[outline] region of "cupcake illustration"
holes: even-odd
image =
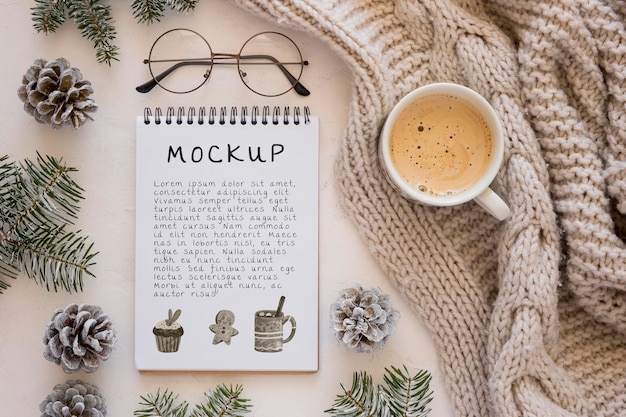
[[[158,351],[163,352],[177,352],[179,348],[181,338],[184,332],[183,328],[177,321],[181,314],[181,310],[177,309],[174,313],[171,308],[168,311],[168,319],[160,321],[154,326],[153,331],[156,341]]]

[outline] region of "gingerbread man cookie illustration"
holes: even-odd
[[[216,323],[209,326],[210,329],[215,335],[213,339],[213,344],[217,344],[223,342],[228,345],[231,343],[231,338],[235,336],[239,333],[238,330],[233,327],[232,326],[235,320],[235,316],[233,312],[228,310],[220,310],[217,314],[215,319]]]

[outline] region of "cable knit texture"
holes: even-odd
[[[457,416],[626,416],[626,246],[624,242],[626,198],[626,4],[621,0],[548,0],[544,1],[476,0],[235,0],[238,4],[279,23],[317,35],[345,59],[353,74],[355,86],[350,114],[335,175],[344,205],[381,266],[430,330],[437,345],[449,393]],[[453,208],[432,208],[410,203],[395,193],[384,178],[377,160],[378,134],[388,112],[399,99],[414,88],[436,81],[458,82],[476,90],[491,102],[501,119],[507,141],[504,164],[493,186],[508,201],[513,215],[499,223],[473,203]]]

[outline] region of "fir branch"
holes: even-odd
[[[66,232],[64,226],[55,229],[41,230],[39,235],[24,242],[16,242],[15,264],[32,279],[49,291],[52,289],[56,292],[60,289],[71,293],[83,290],[83,278],[84,274],[94,276],[88,269],[95,264],[91,260],[98,254],[93,252],[93,244],[88,244],[86,237],[80,236],[73,232]]]
[[[9,226],[16,211],[15,207],[16,199],[13,191],[15,188],[19,173],[17,164],[8,160],[8,155],[0,156],[0,275],[13,279],[16,278],[18,272],[13,265],[13,252],[9,241],[10,237],[10,233]],[[9,284],[0,279],[0,294],[9,287]]]
[[[64,23],[66,19],[65,12],[65,0],[35,0],[35,6],[31,8],[31,14],[34,28],[39,32],[42,32],[48,34],[56,31],[60,25]]]
[[[338,395],[333,406],[325,411],[336,417],[425,417],[431,410],[425,407],[432,401],[433,393],[430,389],[431,375],[426,371],[420,371],[415,376],[410,376],[406,367],[402,370],[394,367],[390,369],[385,368],[384,382],[387,386],[379,385],[375,386],[370,375],[365,372],[354,373],[352,387],[348,390],[340,384],[343,393]]]
[[[206,402],[201,404],[197,404],[191,415],[193,417],[220,417],[224,416],[235,417],[240,417],[249,412],[252,406],[249,399],[239,398],[243,390],[243,386],[237,385],[233,390],[233,386],[228,387],[223,384],[219,384],[214,391],[210,391],[205,394]]]
[[[431,410],[426,406],[433,400],[433,393],[430,389],[430,383],[432,378],[429,372],[422,370],[412,377],[410,376],[406,367],[401,370],[391,366],[391,370],[386,368],[386,373],[384,379],[386,386],[382,388],[385,395],[385,404],[390,410],[390,414],[395,417],[425,417]]]
[[[15,208],[16,200],[13,191],[15,188],[19,177],[19,173],[17,164],[9,160],[8,154],[0,157],[0,222],[4,227],[0,229],[0,243],[2,243],[5,238],[5,230],[6,226],[15,213]]]
[[[171,9],[175,9],[180,13],[186,13],[194,10],[199,0],[167,0],[167,4],[169,5]]]
[[[214,391],[205,392],[205,402],[196,405],[188,417],[242,417],[252,406],[249,399],[241,398],[243,388],[240,384],[235,387],[219,384]],[[159,389],[156,394],[149,393],[140,397],[139,405],[142,407],[137,409],[132,413],[136,417],[187,417],[187,413],[189,405],[187,401],[178,402],[178,395],[167,389],[163,392]]]
[[[352,387],[348,391],[343,384],[340,384],[344,394],[338,395],[336,401],[330,409],[324,411],[334,416],[349,417],[386,417],[387,413],[382,404],[380,392],[380,388],[374,385],[372,378],[367,372],[362,371],[353,373]]]
[[[136,417],[186,417],[189,404],[185,401],[177,402],[178,395],[166,389],[162,394],[159,388],[156,394],[149,393],[140,397],[139,405],[143,407],[134,411],[133,415]]]
[[[21,271],[46,289],[57,291],[61,289],[69,292],[82,290],[84,274],[94,276],[89,270],[97,253],[93,251],[93,244],[87,243],[87,238],[79,235],[80,231],[76,232],[65,231],[66,226],[72,224],[77,215],[83,190],[69,175],[77,170],[67,166],[60,160],[50,157],[45,158],[37,153],[37,162],[26,160],[20,165],[8,162],[6,156],[0,159],[0,275],[13,278]],[[0,281],[0,293],[9,285],[5,282]]]
[[[139,23],[143,23],[150,24],[159,21],[164,14],[166,2],[159,0],[134,0],[131,6],[133,12],[133,16]]]
[[[135,19],[140,23],[150,24],[159,21],[165,15],[165,9],[175,10],[179,13],[187,13],[194,10],[199,0],[134,0],[131,6]]]
[[[118,61],[119,49],[115,44],[117,34],[115,28],[110,6],[104,4],[102,0],[34,0],[35,4],[31,9],[31,18],[35,29],[46,34],[54,32],[65,22],[68,16],[77,24],[83,36],[92,42],[96,51],[96,58],[99,63],[104,63],[111,65],[112,61]],[[179,13],[187,13],[194,10],[200,0],[133,0],[131,6],[134,18],[140,23],[150,24],[160,20],[166,9],[175,10]]]
[[[48,223],[51,217],[56,222],[66,224],[72,224],[77,215],[79,209],[78,204],[83,198],[82,194],[84,190],[71,178],[70,174],[76,172],[76,168],[66,166],[62,161],[49,156],[43,158],[38,152],[36,163],[26,159],[21,165],[21,170],[26,175],[20,175],[20,182],[23,206],[18,210],[24,214],[20,220],[39,225]]]
[[[82,35],[91,41],[96,49],[96,55],[98,63],[105,63],[110,65],[112,60],[117,60],[119,49],[114,43],[116,36],[116,32],[110,6],[102,4],[99,0],[66,0],[68,8],[69,17],[73,19],[81,31]]]

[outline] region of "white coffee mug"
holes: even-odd
[[[506,203],[489,187],[496,176],[502,163],[504,150],[504,139],[500,122],[493,108],[482,96],[473,90],[462,85],[450,83],[435,83],[420,87],[408,94],[397,103],[388,116],[382,130],[379,143],[379,155],[382,165],[391,185],[407,199],[431,206],[450,206],[457,205],[473,200],[489,213],[499,220],[504,220],[509,216],[510,210]],[[390,142],[395,127],[401,123],[410,124],[410,133],[405,133],[402,151],[406,158],[411,157],[410,163],[417,165],[416,158],[424,158],[441,176],[448,175],[448,165],[458,178],[476,178],[469,183],[452,191],[434,193],[425,186],[410,183],[407,179],[408,175],[403,176],[396,165],[407,167],[408,161],[401,162],[400,152],[392,154]],[[460,114],[467,108],[467,114],[473,115],[470,119],[480,120],[479,126],[485,127],[486,136],[491,138],[491,151],[480,158],[483,163],[471,164],[472,154],[463,150],[471,147],[461,143],[465,138],[462,132],[465,126],[448,127],[456,123],[464,123]],[[420,105],[429,109],[438,107],[433,102],[449,98],[459,102],[460,108],[445,115],[446,123],[428,121],[428,112],[422,112]],[[442,135],[442,141],[448,141],[446,146],[457,146],[450,153],[442,154],[443,148],[439,146],[439,140],[432,142],[435,135]],[[473,166],[471,175],[461,175],[464,168],[457,168],[463,164]],[[423,117],[424,121],[416,120],[413,116]],[[463,154],[459,161],[451,159]],[[414,120],[408,122],[408,113]],[[423,150],[420,143],[433,145],[426,145]],[[442,164],[441,160],[450,161]],[[407,155],[415,151],[415,155]],[[435,116],[432,120],[438,120]]]

